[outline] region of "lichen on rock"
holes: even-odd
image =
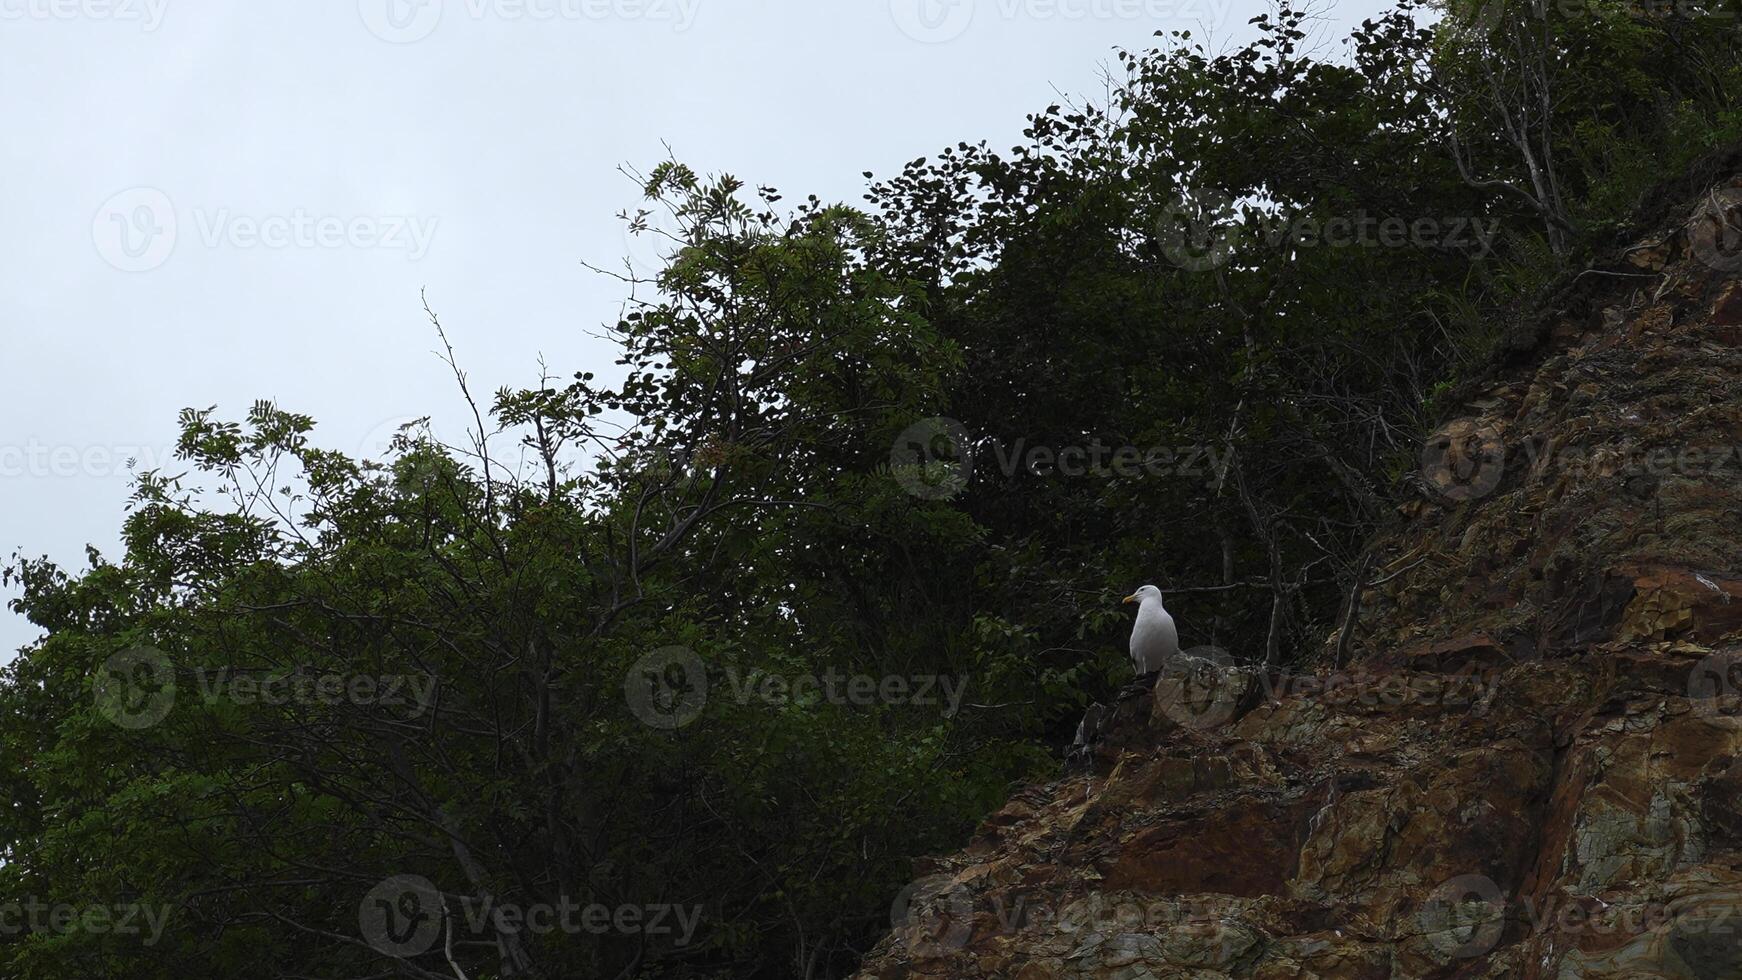
[[[916,906],[864,964],[862,978],[1095,978],[1099,980],[1321,977],[1725,978],[1742,976],[1742,358],[1742,272],[1714,250],[1713,221],[1742,221],[1742,179],[1722,183],[1607,269],[1580,279],[1594,315],[1563,317],[1521,369],[1478,392],[1425,455],[1424,493],[1373,546],[1377,559],[1341,668],[1293,674],[1219,665],[1221,687],[1162,676],[1145,708],[1111,708],[1086,771],[1031,791],[985,822],[966,852],[939,860],[929,893],[955,897]]]

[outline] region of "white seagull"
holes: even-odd
[[[1180,653],[1177,631],[1173,617],[1164,608],[1162,592],[1154,585],[1145,585],[1123,600],[1124,603],[1139,603],[1139,608],[1130,639],[1129,651],[1137,676],[1141,677],[1161,670],[1169,659]]]

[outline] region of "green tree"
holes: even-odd
[[[618,382],[581,374],[478,400],[447,350],[473,421],[468,445],[442,446],[410,425],[385,465],[319,449],[314,420],[263,402],[234,422],[207,408],[182,415],[181,473],[151,472],[137,483],[121,556],[71,573],[45,559],[14,559],[4,572],[47,637],[6,667],[0,690],[0,885],[48,910],[145,909],[133,931],[49,918],[0,938],[5,976],[844,977],[882,932],[914,857],[950,849],[1019,782],[1048,773],[1083,704],[1127,681],[1118,595],[1146,580],[1170,590],[1187,644],[1215,643],[1250,661],[1315,663],[1362,568],[1362,543],[1396,503],[1444,392],[1514,345],[1537,297],[1627,220],[1666,145],[1682,160],[1738,135],[1736,21],[1654,14],[1599,0],[1575,10],[1458,0],[1431,26],[1412,3],[1359,27],[1339,53],[1308,50],[1309,18],[1289,5],[1257,18],[1254,44],[1213,55],[1185,33],[1121,57],[1105,103],[1047,107],[1008,153],[962,143],[870,185],[866,209],[801,201],[666,162],[644,178],[648,209],[672,216],[669,261],[651,282],[627,277]],[[695,932],[521,928],[515,909],[682,907]],[[839,678],[947,683],[854,697]],[[1067,450],[1104,464],[1090,473],[1055,466]]]

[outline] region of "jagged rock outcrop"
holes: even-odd
[[[1584,301],[1557,321],[1525,367],[1480,391],[1423,455],[1423,499],[1406,506],[1395,529],[1378,540],[1342,668],[1292,675],[1229,668],[1161,678],[1152,694],[1114,707],[1087,772],[1025,791],[984,823],[966,852],[930,862],[898,903],[896,929],[863,965],[862,978],[1105,978],[1725,978],[1742,977],[1742,403],[1742,256],[1735,247],[1742,220],[1742,179],[1714,186],[1660,231],[1574,284]]]

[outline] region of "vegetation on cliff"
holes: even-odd
[[[951,849],[1020,782],[1046,772],[1083,703],[1126,680],[1118,595],[1147,580],[1178,594],[1183,639],[1277,664],[1317,655],[1450,387],[1533,336],[1532,303],[1618,231],[1657,178],[1742,135],[1742,38],[1734,4],[1686,2],[1667,12],[1608,1],[1457,3],[1435,23],[1407,3],[1327,53],[1308,49],[1306,16],[1288,8],[1258,18],[1259,41],[1219,55],[1180,33],[1118,58],[1105,99],[1043,108],[1012,150],[962,144],[870,183],[864,204],[783,203],[778,192],[666,162],[647,175],[647,200],[682,228],[657,279],[627,284],[620,377],[577,376],[478,399],[474,445],[441,447],[411,429],[385,468],[322,449],[315,420],[263,402],[235,422],[210,409],[183,414],[183,473],[152,472],[137,484],[123,554],[75,571],[23,557],[5,571],[47,638],[8,667],[0,698],[0,891],[77,909],[126,906],[164,911],[161,936],[88,928],[0,933],[0,972],[21,978],[245,976],[841,977],[877,942],[915,855]],[[369,934],[380,886],[407,876],[440,892],[405,936]],[[640,927],[522,929],[501,909],[636,908]],[[655,909],[700,910],[693,933],[645,928]]]

